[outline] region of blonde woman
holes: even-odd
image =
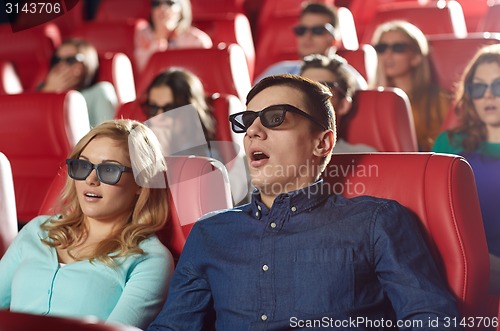
[[[145,328],[158,312],[166,296],[166,290],[173,271],[173,260],[171,254],[160,242],[154,233],[165,225],[168,209],[165,189],[153,189],[151,181],[161,175],[166,168],[159,144],[151,130],[138,122],[130,120],[115,120],[105,122],[95,128],[79,141],[67,160],[68,176],[60,201],[60,214],[53,216],[40,216],[34,219],[23,228],[0,262],[0,309],[37,314],[77,317],[92,316],[101,321],[131,325],[141,328]],[[141,177],[134,179],[135,174]]]
[[[420,29],[412,24],[405,21],[398,20],[386,22],[376,28],[373,36],[372,43],[377,52],[379,65],[377,71],[376,86],[401,88],[408,96],[412,107],[419,149],[421,151],[429,151],[438,135],[443,121],[450,106],[450,96],[444,90],[440,89],[432,72],[428,56],[429,50],[427,39]]]

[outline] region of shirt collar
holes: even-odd
[[[285,204],[295,215],[303,211],[311,208],[319,204],[329,196],[329,189],[327,184],[321,179],[304,188],[278,195],[274,200],[273,209],[275,205],[283,205],[282,202],[288,202]],[[260,219],[262,215],[267,215],[270,211],[262,202],[260,196],[260,191],[256,188],[252,194],[252,200],[250,204],[252,210],[252,214],[257,218]]]

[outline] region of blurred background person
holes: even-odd
[[[378,65],[376,81],[376,86],[400,88],[408,95],[413,113],[419,151],[430,151],[435,139],[439,133],[442,124],[450,107],[450,97],[447,92],[440,88],[432,72],[429,60],[429,47],[426,37],[418,27],[405,21],[397,20],[381,24],[374,32],[372,43],[378,55]]]
[[[168,49],[185,48],[212,48],[212,43],[211,38],[204,32],[192,25],[192,13],[190,0],[151,0],[151,12],[149,26],[137,31],[135,38],[135,61],[140,71],[143,70],[152,54],[159,51],[164,51]]]
[[[439,135],[432,151],[463,155],[470,164],[474,172],[489,251],[491,255],[492,287],[496,293],[500,293],[500,205],[499,201],[500,193],[500,45],[487,46],[479,50],[466,68],[460,81],[457,86],[455,110],[459,118],[459,123],[457,127],[444,132]]]
[[[346,62],[338,58],[331,58],[318,54],[304,57],[304,63],[301,68],[300,75],[323,84],[329,87],[333,94],[331,101],[334,108],[336,119],[336,124],[337,128],[341,127],[342,119],[350,112],[352,105],[352,98],[356,89],[356,80],[351,71],[346,68]],[[373,147],[362,144],[351,144],[346,141],[339,135],[332,153],[370,152],[376,151]],[[337,133],[341,132],[337,129]]]
[[[51,60],[50,66],[50,70],[44,82],[39,86],[39,90],[45,92],[61,92],[69,90],[76,90],[82,93],[86,101],[89,115],[89,120],[92,127],[97,125],[104,121],[113,119],[118,102],[116,92],[112,84],[108,82],[96,82],[96,79],[99,66],[99,61],[97,51],[91,44],[84,40],[80,39],[68,39],[61,44],[56,50]]]
[[[303,63],[302,59],[306,56],[314,54],[322,54],[333,58],[340,57],[336,54],[336,49],[335,44],[337,39],[338,17],[336,8],[327,4],[310,2],[305,4],[301,12],[298,25],[294,27],[294,33],[296,37],[298,58],[297,60],[279,62],[266,69],[255,81],[256,83],[268,76],[287,73],[299,75],[301,67]],[[367,89],[367,82],[358,71],[348,64],[346,64],[347,70],[351,71],[356,80],[357,88],[362,89]]]

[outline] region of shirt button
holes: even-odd
[[[268,265],[263,265],[262,268],[263,271],[268,271],[269,269]]]
[[[259,212],[256,212],[255,215],[257,217],[259,217]]]
[[[296,212],[297,210],[298,209],[294,206],[292,206],[291,209],[292,212]]]
[[[268,316],[264,314],[262,315],[261,316],[262,321],[266,321],[268,317],[266,317]]]
[[[276,228],[277,224],[276,226],[276,223],[273,222],[270,224],[271,228],[274,228],[272,229]]]
[[[257,205],[258,210],[261,211],[262,209],[260,205]]]

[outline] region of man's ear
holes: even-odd
[[[332,150],[335,145],[335,135],[333,130],[329,129],[329,130],[324,131],[319,134],[316,146],[314,148],[313,153],[315,156],[322,157],[326,156],[331,153]]]

